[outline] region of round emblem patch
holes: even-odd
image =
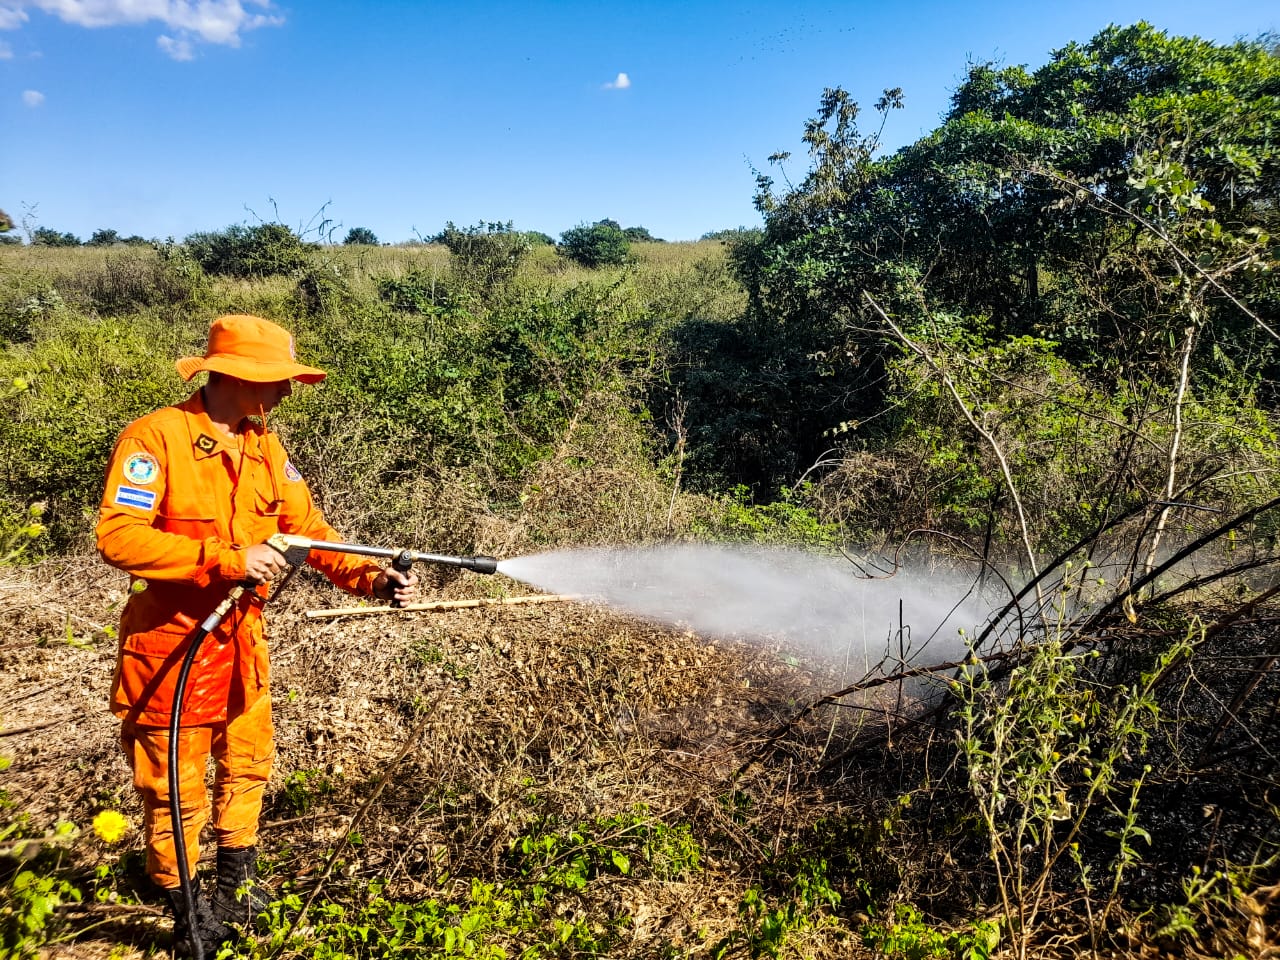
[[[158,462],[153,456],[147,453],[140,452],[130,455],[123,464],[123,472],[129,482],[140,485],[150,484],[155,480],[160,471]]]
[[[292,464],[291,461],[286,461],[284,472],[287,479],[291,481],[297,482],[302,480],[302,476]]]

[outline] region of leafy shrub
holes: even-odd
[[[731,242],[746,238],[760,239],[763,235],[763,228],[740,226],[738,227],[709,231],[701,235],[700,240],[714,240],[724,242]]]
[[[296,285],[297,309],[302,315],[310,317],[327,312],[353,311],[359,308],[359,302],[340,266],[332,262],[320,263],[309,263],[301,272]]]
[[[23,389],[6,399],[6,416],[0,419],[0,515],[21,516],[31,501],[44,501],[48,510],[42,520],[48,529],[48,546],[59,551],[81,543],[92,532],[92,513],[101,495],[104,465],[117,434],[128,421],[177,399],[185,390],[173,370],[173,319],[89,322],[63,306],[47,312],[35,342],[0,353],[0,383],[22,382]]]
[[[21,958],[40,956],[39,948],[50,941],[51,928],[55,927],[55,910],[65,903],[81,901],[80,890],[58,876],[45,875],[30,869],[18,871],[5,886],[0,908],[0,943],[5,956]]]
[[[414,269],[403,276],[385,276],[375,278],[374,282],[380,299],[394,310],[411,313],[428,314],[448,306],[449,301],[445,286],[436,274]]]
[[[288,227],[279,223],[265,223],[250,227],[235,224],[219,232],[191,234],[184,242],[191,254],[206,272],[212,275],[255,278],[289,274],[305,267],[308,261],[308,246]]]
[[[463,283],[486,294],[513,279],[532,248],[532,243],[527,234],[513,229],[513,222],[484,222],[465,228],[458,228],[450,221],[435,239],[448,248],[453,258],[455,272]]]
[[[590,268],[609,265],[620,265],[626,263],[630,250],[630,243],[625,233],[614,221],[597,221],[592,226],[580,225],[562,233],[559,249],[570,260]]]
[[[752,503],[749,489],[744,485],[735,486],[721,503],[722,511],[713,525],[695,525],[695,532],[706,533],[726,539],[760,543],[810,544],[814,545],[829,544],[838,538],[836,525],[821,520],[802,502],[812,488],[806,482],[796,489],[782,487],[779,500],[761,505]]]
[[[512,842],[511,856],[521,875],[532,882],[577,890],[583,889],[598,876],[652,876],[661,879],[683,879],[699,871],[704,852],[687,824],[671,826],[653,817],[645,805],[637,805],[630,812],[558,828],[552,823],[542,823]]]

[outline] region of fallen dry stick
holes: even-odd
[[[531,595],[526,596],[503,598],[485,598],[428,602],[411,604],[396,608],[385,606],[368,606],[324,609],[307,611],[306,617],[313,619],[393,613],[450,610],[496,605],[538,604],[571,601],[581,599],[575,595]]]

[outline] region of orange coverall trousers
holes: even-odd
[[[271,772],[275,749],[269,696],[261,696],[242,713],[229,717],[223,722],[179,728],[179,787],[189,875],[195,877],[200,835],[210,815],[206,787],[206,767],[209,756],[214,758],[213,823],[217,844],[231,848],[255,846],[264,790]],[[170,813],[168,771],[169,729],[124,722],[120,740],[133,773],[134,785],[143,798],[146,832],[148,837],[147,872],[161,887],[178,887],[177,858]]]

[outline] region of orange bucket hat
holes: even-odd
[[[293,379],[305,383],[316,383],[324,379],[326,372],[296,362],[293,339],[287,330],[267,320],[252,315],[227,315],[216,318],[211,325],[206,354],[202,357],[184,357],[176,361],[177,372],[187,381],[200,371],[218,372],[245,381],[264,383]]]

